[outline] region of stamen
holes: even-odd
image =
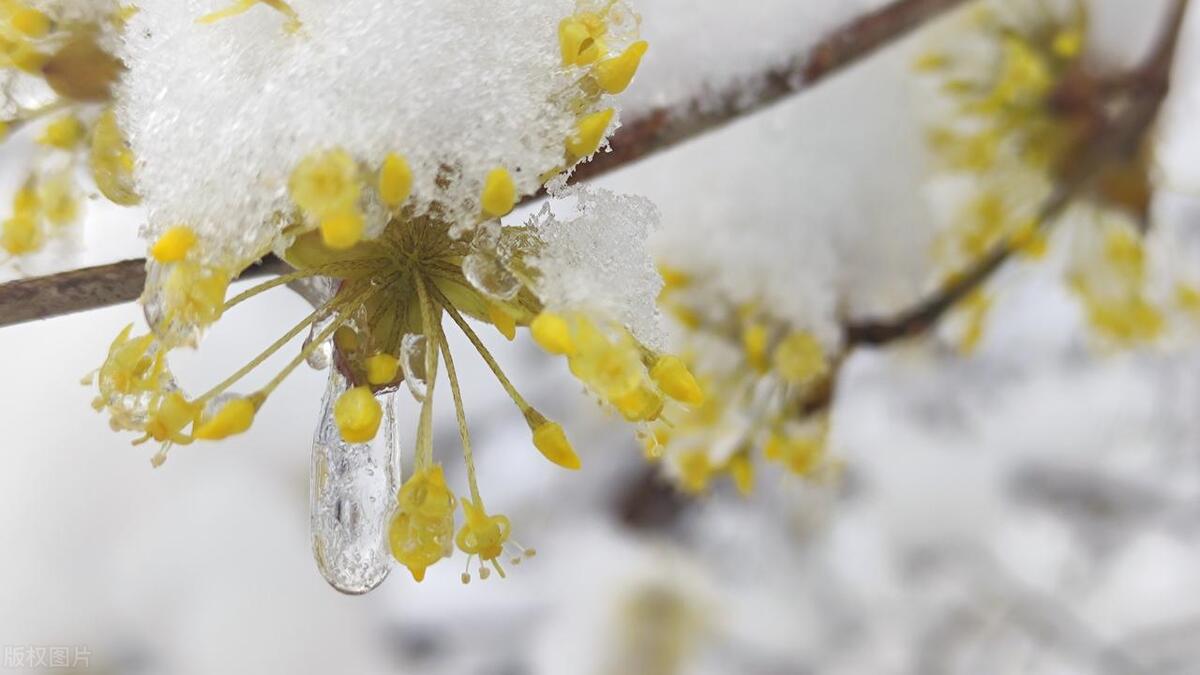
[[[415,272],[413,276],[418,295],[423,328],[427,340],[426,353],[426,393],[421,409],[417,434],[417,462],[419,467],[431,465],[433,461],[432,434],[432,405],[437,373],[437,366],[439,359],[438,336],[434,331],[429,290],[422,275]]]
[[[303,348],[300,353],[257,393],[264,398],[274,391],[290,373],[306,361],[309,355],[318,348],[340,327],[350,320],[351,315],[382,289],[371,286],[355,299],[341,306],[341,311],[337,319],[333,322]]]
[[[439,335],[439,345],[446,364],[447,373],[451,388],[466,468],[469,487],[473,502],[482,503],[476,479],[476,470],[465,415],[465,410],[462,402],[460,387],[455,368],[444,332],[439,324],[437,328]]]
[[[205,402],[222,393],[301,333],[306,328],[315,322],[329,310],[339,305],[334,298],[310,314],[240,369],[198,398],[196,402]],[[310,344],[319,344],[324,340],[315,340]]]
[[[522,397],[503,372],[494,358],[486,348],[478,336],[461,315],[435,286],[430,289],[440,304],[469,340],[497,378],[501,385],[523,414],[532,408],[527,401]]]

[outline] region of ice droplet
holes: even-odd
[[[426,336],[414,334],[405,334],[401,340],[400,363],[405,381],[411,394],[417,402],[424,402],[427,390],[425,362],[427,341]]]
[[[288,283],[288,287],[307,301],[315,311],[322,311],[322,307],[336,295],[339,282],[329,277],[318,276],[299,279]],[[332,340],[328,340],[313,349],[306,358],[306,364],[315,370],[323,370],[330,365],[333,354]],[[325,330],[336,317],[326,309],[324,314],[313,323],[302,347],[307,349],[315,337]]]
[[[462,265],[464,275],[475,289],[494,299],[501,300],[510,300],[517,295],[521,287],[519,279],[509,271],[503,265],[497,258],[490,254],[482,252],[473,252],[464,257]]]
[[[342,440],[333,416],[334,403],[347,386],[344,376],[336,369],[331,369],[329,383],[322,405],[322,416],[314,438],[310,476],[311,530],[314,556],[322,576],[338,591],[349,594],[362,594],[378,586],[387,576],[392,565],[386,537],[388,523],[401,477],[399,444],[393,394],[383,394],[384,421],[379,435],[370,443],[348,443]]]
[[[332,340],[327,339],[311,351],[306,358],[307,365],[315,370],[323,370],[329,367],[333,354]],[[307,349],[317,335],[324,331],[336,317],[331,313],[313,323],[303,343],[303,349]]]

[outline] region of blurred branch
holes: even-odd
[[[833,31],[816,44],[750,79],[750,86],[741,81],[720,91],[701,95],[685,106],[656,109],[622,126],[613,137],[611,152],[599,154],[589,162],[576,168],[574,177],[584,180],[636,161],[722,126],[814,86],[826,78],[857,62],[951,9],[963,4],[967,0],[898,0],[876,11],[868,13]]]
[[[806,89],[912,31],[929,20],[963,3],[967,0],[897,0],[881,9],[867,14],[834,31],[817,43],[752,79],[757,86],[748,91],[743,83],[699,97],[683,107],[655,109],[623,125],[611,140],[611,150],[576,168],[573,179],[583,181],[639,160],[724,125]],[[137,259],[0,284],[0,326],[4,326],[132,301],[139,297],[145,279],[144,260]],[[243,272],[243,277],[278,273],[283,263],[272,256]]]
[[[1162,37],[1146,62],[1125,80],[1127,86],[1112,97],[1120,109],[1096,133],[1096,141],[1083,148],[1082,154],[1066,168],[1056,188],[1039,210],[1036,219],[1036,233],[1043,234],[1053,228],[1066,208],[1091,187],[1093,179],[1110,160],[1133,157],[1143,145],[1168,93],[1170,74],[1188,0],[1177,0]],[[845,329],[847,349],[861,344],[877,346],[924,333],[961,300],[979,288],[1019,250],[1029,235],[1006,237],[974,264],[932,295],[891,317],[849,322]]]
[[[1038,210],[1035,233],[1045,234],[1058,222],[1059,218],[1072,203],[1091,189],[1097,174],[1112,160],[1132,157],[1140,151],[1157,117],[1168,92],[1170,75],[1189,0],[1177,0],[1153,51],[1143,64],[1119,80],[1124,86],[1113,86],[1105,101],[1114,112],[1106,116],[1093,138],[1061,173],[1058,185]],[[883,346],[896,341],[923,335],[960,301],[987,282],[1029,239],[1027,234],[1005,238],[971,266],[934,293],[890,317],[848,321],[845,325],[845,347],[841,353],[833,356],[828,376],[814,387],[796,412],[803,417],[826,411],[833,403],[838,373],[846,357],[858,346]],[[642,477],[635,481],[619,496],[615,509],[622,522],[634,528],[660,528],[672,523],[690,502],[666,481],[658,477],[655,467],[648,467]]]

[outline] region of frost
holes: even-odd
[[[594,189],[573,188],[561,194],[563,198],[575,200],[576,213],[566,218],[555,215],[547,204],[529,223],[544,244],[537,257],[530,262],[542,273],[535,286],[535,291],[548,308],[557,311],[586,310],[604,315],[625,325],[637,339],[652,349],[660,349],[663,342],[660,314],[655,303],[662,281],[644,243],[660,219],[657,208],[647,199]]]
[[[540,185],[539,177],[563,162],[563,144],[579,114],[566,99],[579,74],[561,67],[557,23],[577,10],[574,0],[500,0],[484,3],[449,3],[439,0],[396,3],[383,0],[293,0],[304,26],[295,35],[284,30],[286,17],[264,5],[212,25],[196,24],[196,18],[226,5],[224,0],[145,0],[129,24],[124,57],[129,69],[120,92],[119,118],[138,160],[137,177],[150,222],[148,235],[184,222],[201,232],[218,259],[230,256],[243,263],[272,247],[291,209],[286,183],[293,166],[310,153],[334,147],[344,148],[368,171],[377,170],[388,152],[402,153],[411,165],[414,183],[409,205],[419,214],[435,203],[450,224],[477,216],[484,176],[494,167],[504,166],[513,174],[519,195],[533,193]],[[382,212],[367,210],[368,230],[381,227]]]

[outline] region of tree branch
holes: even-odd
[[[934,17],[966,2],[966,0],[897,0],[881,9],[863,16],[829,34],[824,39],[757,77],[760,84],[749,97],[740,84],[676,109],[656,109],[624,125],[612,138],[611,150],[576,168],[573,179],[585,180],[636,161],[724,125],[806,89],[912,31]],[[139,297],[145,279],[144,260],[137,259],[0,284],[0,327],[132,301]],[[269,257],[261,263],[242,272],[244,277],[278,273],[284,263]]]
[[[1150,57],[1128,78],[1126,91],[1120,92],[1127,100],[1115,102],[1125,106],[1099,130],[1097,140],[1087,146],[1061,178],[1060,182],[1038,211],[1036,229],[1043,233],[1051,229],[1068,206],[1090,187],[1098,172],[1111,160],[1132,157],[1139,151],[1157,117],[1168,92],[1170,73],[1188,0],[1177,0],[1162,37]],[[1023,237],[1011,236],[1001,241],[972,266],[934,294],[892,317],[849,322],[845,330],[847,349],[859,345],[881,345],[924,333],[962,299],[981,286],[1020,248]]]

